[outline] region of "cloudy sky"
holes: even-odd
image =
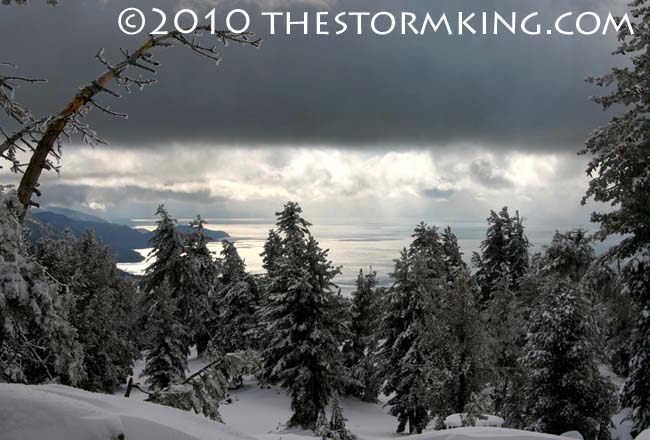
[[[533,224],[586,225],[590,208],[578,204],[587,182],[584,172],[587,158],[575,156],[590,132],[610,117],[588,99],[599,91],[583,81],[586,76],[603,73],[624,60],[609,56],[616,45],[615,35],[586,37],[502,35],[495,37],[428,35],[269,36],[263,23],[253,19],[253,28],[260,29],[264,42],[262,49],[230,46],[222,49],[223,62],[218,67],[180,47],[160,51],[159,85],[117,100],[105,97],[113,110],[129,112],[129,120],[114,119],[93,111],[88,120],[112,144],[94,149],[74,143],[65,147],[61,175],[48,175],[44,181],[42,203],[95,211],[109,218],[149,217],[158,203],[165,202],[180,218],[199,212],[206,216],[268,217],[288,199],[300,201],[313,216],[373,217],[392,216],[423,218],[432,221],[459,220],[481,221],[490,210],[506,205],[520,210]],[[187,0],[62,0],[59,8],[46,8],[45,1],[33,0],[30,6],[0,6],[0,61],[18,63],[23,74],[48,78],[48,84],[18,89],[17,96],[42,116],[58,110],[79,87],[102,72],[93,55],[103,46],[109,58],[117,58],[119,49],[134,47],[143,37],[128,37],[118,32],[118,12],[136,3],[143,11],[155,6],[168,11],[190,5],[198,10],[246,8],[252,15],[275,7],[285,11],[405,11],[436,14],[464,11],[539,12],[542,17],[553,17],[568,11],[621,11],[623,0],[439,0],[355,0],[261,0],[255,1]],[[2,168],[0,181],[10,183],[18,180]]]

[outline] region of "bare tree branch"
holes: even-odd
[[[44,169],[57,169],[48,157],[54,153],[58,156],[61,148],[61,135],[67,137],[77,134],[86,142],[92,145],[105,142],[86,124],[81,121],[91,107],[95,107],[113,116],[126,117],[126,115],[112,111],[108,107],[98,104],[95,97],[103,92],[118,98],[119,94],[108,89],[108,85],[113,81],[124,88],[129,92],[133,86],[141,89],[156,82],[156,78],[128,75],[134,68],[155,76],[158,62],[153,59],[152,49],[160,47],[171,47],[175,43],[179,43],[206,58],[218,62],[220,58],[215,46],[204,46],[199,39],[205,33],[211,33],[208,26],[198,27],[190,41],[184,34],[177,31],[149,39],[132,53],[122,49],[123,60],[113,65],[105,57],[102,49],[96,57],[106,68],[105,72],[80,90],[72,100],[57,114],[46,119],[45,126],[36,125],[36,130],[28,133],[29,135],[40,134],[29,163],[23,175],[18,190],[18,196],[25,209],[39,205],[32,200],[32,196],[37,190],[41,174]],[[257,47],[261,45],[261,39],[255,39],[252,33],[234,33],[227,31],[218,31],[210,35],[226,46],[230,42]],[[17,139],[23,140],[24,136],[17,134],[10,137],[14,146]],[[2,145],[6,147],[7,139]]]

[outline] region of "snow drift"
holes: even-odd
[[[127,440],[243,440],[252,438],[232,431],[229,427],[192,413],[124,397],[93,393],[60,385],[33,386],[0,384],[0,427],[2,440],[111,440],[123,438]]]

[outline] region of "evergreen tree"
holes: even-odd
[[[204,231],[205,221],[199,216],[190,224],[192,231],[186,234],[179,232],[176,226],[176,222],[161,205],[155,214],[160,216],[151,241],[153,248],[149,256],[155,260],[146,270],[143,283],[144,289],[142,311],[149,310],[157,299],[155,295],[156,290],[165,279],[178,302],[177,313],[179,321],[185,325],[185,343],[188,350],[191,345],[195,344],[200,355],[206,350],[210,337],[209,324],[213,322],[218,309],[216,304],[218,299],[216,293],[220,288],[215,265],[207,245],[209,240]],[[145,312],[142,316],[142,325],[146,326],[147,316]]]
[[[176,226],[176,220],[172,218],[164,207],[164,205],[160,205],[155,214],[161,218],[156,222],[157,226],[151,239],[152,250],[148,257],[152,261],[145,271],[143,286],[145,293],[151,292],[160,286],[166,278],[173,291],[181,285],[183,271],[182,256],[184,252],[184,247],[182,237]]]
[[[462,256],[456,235],[452,232],[451,227],[446,227],[442,235],[442,249],[445,267],[447,268],[447,272],[451,275],[451,274],[467,267],[462,258]]]
[[[470,401],[473,394],[479,393],[485,382],[488,361],[487,342],[484,336],[484,327],[475,303],[477,287],[468,270],[459,268],[453,276],[453,281],[449,282],[440,311],[440,321],[444,323],[448,334],[447,342],[452,348],[451,355],[448,359],[448,379],[445,384],[443,394],[446,400],[450,400],[453,411],[457,413],[463,412]]]
[[[413,235],[414,239],[408,249],[404,249],[399,260],[395,261],[394,283],[388,293],[383,329],[383,375],[385,379],[384,393],[392,396],[388,403],[391,407],[391,414],[397,417],[399,422],[397,432],[403,432],[408,424],[410,433],[421,433],[429,421],[429,410],[431,406],[431,393],[436,394],[434,387],[434,371],[443,357],[433,359],[432,354],[432,347],[439,343],[443,343],[438,326],[434,317],[434,311],[439,304],[445,285],[444,266],[439,238],[435,227],[429,227],[422,223],[417,226]]]
[[[544,271],[551,272],[563,277],[567,277],[575,281],[580,281],[589,270],[595,259],[595,253],[591,243],[592,239],[587,235],[586,231],[580,229],[576,229],[565,233],[556,232],[551,243],[546,249]]]
[[[625,237],[609,251],[608,256],[630,262],[624,272],[630,295],[637,301],[639,310],[638,327],[633,344],[634,352],[631,364],[631,375],[625,387],[623,398],[624,404],[631,406],[635,428],[640,431],[650,426],[650,363],[649,324],[650,296],[647,282],[650,277],[650,118],[650,100],[647,95],[650,88],[650,77],[646,74],[650,68],[650,5],[647,0],[632,0],[629,16],[633,19],[634,32],[623,26],[619,34],[620,45],[616,53],[630,58],[627,67],[613,69],[609,74],[589,80],[594,84],[612,89],[607,95],[594,98],[605,110],[619,105],[626,109],[623,113],[614,117],[604,126],[595,130],[580,153],[592,156],[586,172],[591,178],[583,203],[592,197],[595,201],[606,203],[613,208],[604,213],[592,213],[592,221],[600,224],[599,238],[603,239],[612,235]]]
[[[227,241],[223,241],[223,249],[221,253],[222,260],[220,265],[222,290],[219,294],[218,312],[214,329],[211,333],[212,337],[211,346],[223,353],[229,353],[254,348],[255,342],[254,330],[256,325],[256,312],[259,305],[259,298],[256,280],[246,272],[246,267],[244,262],[238,254],[235,244]]]
[[[325,435],[321,435],[323,439],[341,440],[355,440],[357,437],[348,430],[345,423],[346,421],[338,397],[334,397],[332,400],[331,409],[332,412],[327,432]]]
[[[187,368],[187,350],[184,344],[185,334],[185,326],[178,320],[177,307],[178,300],[173,297],[169,282],[165,279],[155,291],[155,301],[147,312],[148,318],[146,332],[149,347],[151,347],[146,356],[146,365],[141,375],[146,377],[146,383],[154,390],[162,390],[178,379],[184,379]]]
[[[66,286],[71,305],[68,321],[76,330],[78,340],[83,347],[83,366],[86,375],[77,385],[87,390],[113,393],[131,373],[132,364],[139,354],[134,330],[138,295],[135,286],[124,278],[117,269],[115,260],[108,247],[101,245],[91,229],[78,239],[68,232],[62,239],[46,239],[38,243],[35,252],[36,257],[47,270],[50,275]]]
[[[615,407],[613,388],[609,381],[600,376],[593,337],[597,332],[593,318],[591,304],[586,294],[570,279],[557,276],[548,276],[540,304],[533,311],[530,317],[524,361],[530,375],[530,382],[528,394],[530,425],[544,432],[558,435],[566,431],[577,430],[588,440],[609,438],[610,417]]]
[[[633,356],[630,365],[631,373],[624,387],[623,394],[623,404],[632,409],[632,417],[637,431],[650,428],[650,375],[649,371],[650,367],[650,264],[636,261],[627,268],[629,289],[633,292],[642,308],[635,336],[631,344]]]
[[[623,272],[631,296],[637,301],[639,314],[637,331],[633,343],[634,351],[631,366],[632,371],[623,394],[624,403],[631,406],[636,431],[650,427],[650,346],[648,342],[648,320],[650,305],[647,282],[650,277],[650,118],[650,101],[647,94],[650,89],[650,78],[647,74],[650,64],[650,5],[647,0],[633,0],[630,4],[631,10],[628,16],[633,20],[634,32],[623,26],[619,34],[620,45],[615,53],[629,58],[626,67],[615,67],[610,73],[590,80],[598,86],[611,88],[607,95],[594,98],[605,110],[621,105],[625,112],[612,118],[606,125],[595,130],[580,153],[592,156],[586,172],[592,178],[582,204],[591,198],[612,207],[605,212],[592,214],[592,221],[600,224],[599,238],[604,239],[612,235],[624,237],[619,244],[613,247],[607,256],[630,262]]]
[[[638,301],[635,301],[620,269],[616,270],[611,267],[606,260],[598,260],[594,262],[582,282],[588,284],[588,291],[593,292],[593,301],[597,306],[596,315],[601,331],[601,344],[611,367],[612,371],[621,377],[629,377],[631,373],[631,363],[634,355],[633,344],[640,314]]]
[[[509,275],[512,284],[511,288],[518,290],[519,282],[528,269],[528,251],[529,243],[524,231],[523,221],[517,212],[514,217],[509,215],[508,208],[504,207],[499,213],[492,211],[488,220],[488,227],[485,240],[481,244],[481,255],[474,253],[472,260],[477,269],[476,277],[481,289],[480,302],[482,306],[486,306],[497,281],[504,275]]]
[[[275,267],[282,255],[282,239],[280,235],[274,230],[270,230],[268,237],[264,245],[262,256],[263,258],[263,268],[269,273],[273,272]]]
[[[339,272],[328,259],[327,252],[321,249],[309,231],[310,224],[301,217],[301,208],[295,203],[289,202],[277,216],[277,235],[279,240],[272,249],[282,251],[273,256],[272,263],[268,265],[268,296],[264,314],[266,329],[270,339],[267,347],[264,351],[264,377],[269,381],[278,383],[288,390],[291,397],[293,414],[288,425],[313,428],[320,414],[327,404],[331,396],[340,386],[343,367],[339,345],[343,330],[339,317],[338,302],[333,291],[333,279]]]
[[[234,243],[224,240],[222,243],[220,275],[221,273],[221,282],[225,285],[229,285],[243,280],[246,276],[246,266],[244,261],[240,256]]]
[[[544,269],[547,273],[555,273],[581,283],[594,305],[594,316],[601,334],[600,346],[609,358],[613,371],[624,377],[629,376],[629,366],[632,356],[630,342],[634,333],[637,308],[629,293],[621,283],[621,276],[613,271],[607,259],[597,261],[592,244],[593,238],[580,228],[566,233],[556,233],[551,244],[546,250]]]
[[[24,233],[20,219],[23,214],[23,209],[14,190],[6,192],[0,186],[0,381],[36,383],[61,378],[70,385],[76,385],[84,374],[81,362],[83,354],[76,338],[76,331],[68,322],[70,299],[63,286],[51,277],[28,251],[25,244]]]
[[[198,215],[195,220],[190,223],[192,230],[185,238],[184,254],[182,258],[182,267],[183,271],[181,280],[180,291],[179,310],[188,330],[188,338],[197,348],[197,352],[199,356],[204,354],[208,346],[213,329],[208,327],[209,323],[214,321],[214,316],[219,314],[219,299],[217,293],[221,288],[221,284],[218,279],[215,263],[207,246],[209,239],[205,234],[205,221]]]
[[[485,327],[476,304],[477,293],[478,287],[462,258],[462,253],[456,236],[448,226],[441,235],[442,254],[447,283],[439,318],[445,325],[449,343],[454,347],[448,366],[449,374],[444,389],[444,393],[451,402],[454,412],[463,412],[472,395],[479,392],[485,381],[488,360],[487,351],[487,341],[484,335]]]
[[[382,381],[378,369],[376,327],[378,323],[378,292],[376,286],[376,271],[365,275],[361,269],[356,282],[356,289],[352,295],[351,320],[350,330],[351,338],[344,347],[346,364],[351,374],[351,382],[346,389],[348,393],[367,402],[376,402],[381,388]]]
[[[504,418],[507,426],[515,428],[523,428],[525,424],[525,407],[527,398],[525,389],[527,376],[525,368],[520,361],[526,340],[526,325],[522,308],[515,293],[510,287],[512,283],[507,275],[496,281],[488,308],[485,313],[487,329],[489,333],[493,370],[492,378],[493,392],[493,410],[495,414]]]
[[[476,422],[479,420],[483,420],[487,419],[486,413],[487,411],[487,407],[484,396],[478,393],[472,393],[471,397],[465,406],[462,414],[461,419],[463,426],[476,426]]]

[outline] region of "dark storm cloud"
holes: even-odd
[[[472,178],[482,185],[489,188],[504,188],[512,186],[512,182],[495,172],[494,166],[490,161],[484,160],[478,160],[471,163],[470,170]]]
[[[524,36],[464,37],[429,34],[425,36],[270,36],[262,34],[266,42],[261,50],[233,46],[223,49],[220,68],[180,47],[159,52],[161,66],[158,85],[114,102],[108,97],[112,109],[129,112],[129,120],[114,119],[95,111],[90,118],[97,130],[113,143],[133,147],[189,142],[216,144],[274,144],[363,146],[446,145],[469,142],[502,149],[576,150],[589,132],[605,118],[587,97],[598,92],[582,81],[585,76],[605,72],[616,60],[609,56],[616,37],[528,37]],[[92,1],[62,0],[59,8],[48,8],[36,1],[29,7],[0,7],[0,59],[21,65],[21,73],[49,77],[49,84],[20,89],[19,94],[41,114],[57,110],[75,90],[102,71],[93,55],[103,46],[114,59],[119,47],[135,47],[143,37],[126,37],[117,30],[117,13],[127,6],[173,10],[173,0],[125,0]],[[455,14],[458,10],[539,12],[544,17],[553,17],[562,12],[600,9],[611,3],[582,0],[560,2],[525,0],[481,1],[414,1],[362,0],[354,2],[332,1],[332,11],[405,11]],[[190,4],[219,4],[220,8],[244,7],[254,16],[260,11],[254,3],[195,1]],[[293,4],[293,12],[315,9],[287,1],[278,4]],[[255,22],[253,28],[268,29],[267,23]]]
[[[162,200],[174,202],[180,202],[190,204],[212,204],[220,202],[223,198],[211,196],[207,190],[197,190],[189,192],[184,192],[165,189],[158,189],[134,185],[127,185],[115,188],[98,187],[89,185],[59,184],[48,185],[45,203],[51,206],[82,206],[92,204],[110,206],[127,203],[142,203],[152,207]]]
[[[428,198],[437,199],[444,199],[454,194],[456,192],[452,190],[444,190],[436,188],[428,188],[421,191],[422,195]]]

